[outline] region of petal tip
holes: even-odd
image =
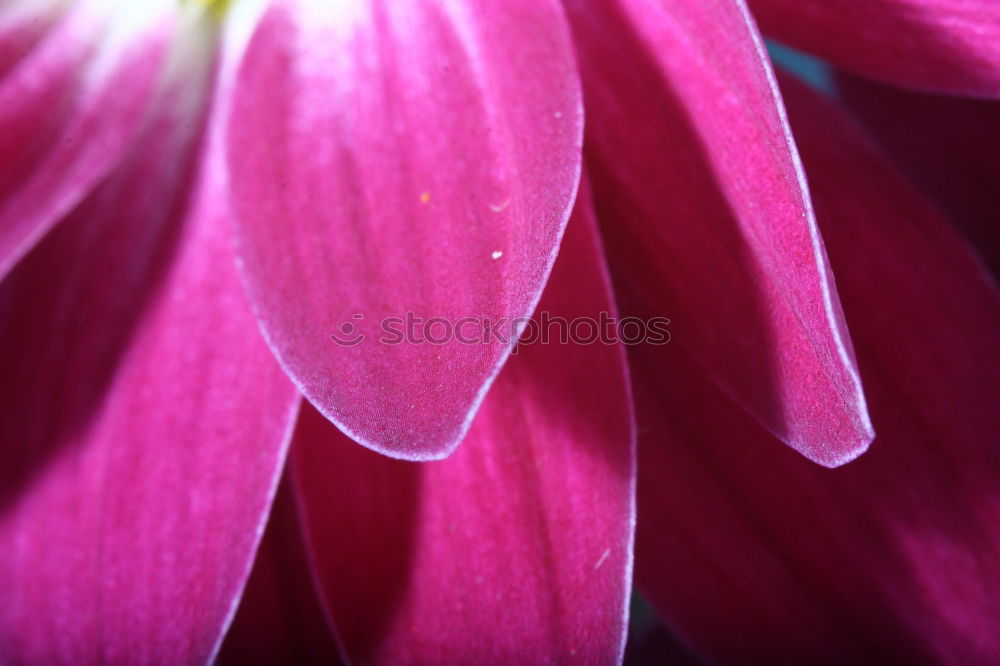
[[[869,424],[858,433],[858,438],[846,446],[842,445],[825,447],[808,451],[803,453],[809,460],[823,467],[834,469],[848,464],[866,453],[874,440],[875,434]]]
[[[377,432],[362,433],[360,429],[349,426],[342,415],[338,416],[322,402],[314,400],[304,392],[304,398],[329,422],[351,440],[369,450],[389,458],[409,462],[428,462],[444,460],[450,457],[457,449],[466,436],[481,402],[481,397],[472,405],[464,421],[454,429],[444,429],[439,433],[427,432],[419,436],[390,430],[384,430]]]

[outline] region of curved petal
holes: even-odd
[[[852,71],[898,85],[946,93],[993,97],[1000,97],[1000,4],[991,0],[747,0],[764,33],[792,46],[817,55]]]
[[[410,338],[424,344],[381,344],[387,326],[403,329],[408,313],[419,320],[530,317],[550,270],[577,187],[582,116],[576,72],[564,19],[552,0],[490,0],[486,2],[366,2],[331,4],[308,0],[281,0],[270,7],[250,44],[236,93],[229,142],[238,220],[236,234],[245,278],[263,330],[278,358],[309,400],[354,440],[393,457],[416,460],[446,457],[463,437],[486,390],[512,348],[514,338],[477,345],[427,343],[421,327]]]
[[[751,664],[990,663],[1000,651],[998,591],[1000,535],[1000,456],[995,445],[1000,419],[995,400],[1000,390],[1000,295],[958,237],[827,102],[794,81],[782,83],[854,337],[878,435],[869,453],[845,468],[831,471],[805,464],[739,411],[677,350],[646,349],[634,359],[641,460],[636,574],[639,587],[682,636],[713,661]]]
[[[418,465],[390,460],[353,445],[311,409],[304,412],[292,446],[292,465],[313,562],[326,607],[351,660],[360,663],[614,663],[621,660],[631,577],[634,475],[633,427],[624,356],[619,346],[552,343],[518,348],[485,401],[462,448],[446,461]],[[540,310],[555,316],[596,318],[614,312],[596,231],[581,197]]]
[[[836,467],[865,451],[872,433],[849,339],[799,163],[770,68],[754,26],[740,3],[685,0],[660,4],[645,0],[568,1],[567,5],[579,48],[588,115],[586,154],[610,261],[618,282],[643,291],[658,315],[671,317],[673,342],[687,350],[723,388],[789,445],[820,464]]]
[[[3,64],[10,68],[0,81],[0,152],[5,166],[0,174],[0,279],[61,219],[116,167],[131,144],[149,109],[150,99],[162,77],[168,45],[179,28],[173,3],[166,0],[138,4],[104,1],[76,3],[58,19],[11,10],[9,33],[0,29],[0,38],[11,41],[0,46],[0,54],[9,47],[18,54]],[[48,20],[58,21],[46,31],[37,25]],[[38,12],[51,8],[43,1]]]
[[[882,85],[862,78],[838,73],[835,79],[837,90],[853,114],[865,126],[904,174],[948,213],[978,250],[996,277],[1000,277],[1000,224],[997,212],[1000,208],[1000,165],[995,157],[1000,154],[1000,101],[967,99],[913,92]]]
[[[133,148],[121,165],[19,264],[0,288],[0,595],[0,654],[11,663],[98,664],[204,664],[210,660],[245,582],[283,460],[299,397],[260,337],[236,271],[223,197],[216,190],[218,164],[208,165],[197,190],[193,183],[210,80],[212,39],[202,33],[178,63],[188,63],[162,94]]]
[[[319,602],[302,540],[303,536],[288,478],[283,478],[276,495],[270,517],[239,607],[220,650],[217,663],[223,666],[273,666],[279,664],[334,666],[341,663],[338,649]]]

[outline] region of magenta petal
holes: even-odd
[[[159,0],[128,8],[126,4],[79,2],[56,20],[49,2],[40,2],[37,17],[19,5],[7,9],[0,32],[0,70],[7,70],[0,80],[0,157],[4,165],[0,175],[0,280],[54,224],[82,200],[116,166],[135,137],[146,113],[177,23],[174,4]]]
[[[386,318],[437,318],[454,322],[466,316],[495,321],[530,316],[549,272],[573,200],[579,176],[582,114],[577,76],[565,21],[552,0],[498,0],[440,5],[416,1],[340,5],[300,0],[274,2],[252,39],[236,93],[228,146],[238,215],[237,240],[252,303],[273,350],[309,400],[354,440],[392,457],[417,460],[446,457],[461,441],[487,388],[508,355],[516,336],[483,344],[431,344],[418,332],[422,344],[382,344]],[[337,345],[330,336],[354,339],[355,334],[368,336],[357,346]]]
[[[223,198],[209,188],[194,190],[192,182],[210,74],[205,71],[165,90],[157,114],[120,167],[18,265],[0,288],[0,654],[4,662],[31,664],[204,664],[210,660],[245,582],[277,479],[300,398],[260,337],[236,272]],[[205,183],[217,184],[217,164],[203,175]],[[209,51],[195,54],[207,70],[212,57]]]
[[[618,2],[567,2],[579,49],[587,107],[587,155],[599,215],[616,279],[627,287],[642,290],[655,315],[671,317],[673,343],[687,350],[723,388],[791,446],[821,465],[837,466],[861,454],[873,437],[847,331],[784,112],[755,28],[737,3],[707,3],[689,0],[663,3],[625,0]]]
[[[845,468],[831,471],[806,464],[748,419],[677,350],[649,348],[634,358],[641,458],[636,573],[639,587],[680,634],[713,661],[726,663],[853,664],[987,664],[1000,655],[1000,607],[996,602],[1000,581],[1000,515],[997,396],[1000,390],[1000,296],[962,241],[825,100],[789,81],[784,91],[854,338],[878,436],[869,453]]]
[[[853,113],[865,126],[904,174],[946,211],[976,248],[996,276],[1000,277],[1000,163],[1000,101],[967,99],[907,91],[841,73],[836,78],[838,91]]]
[[[293,496],[287,479],[282,480],[239,607],[220,650],[217,663],[223,666],[272,666],[284,664],[299,666],[335,666],[341,662],[337,645],[326,621],[313,583]]]
[[[852,71],[895,84],[929,91],[991,97],[1000,97],[1000,4],[993,0],[747,0],[764,33],[797,48],[813,53]]]
[[[461,449],[448,460],[420,465],[390,460],[353,445],[311,408],[304,411],[292,447],[292,463],[314,565],[328,611],[352,662],[384,664],[427,663],[613,663],[621,659],[631,578],[634,475],[633,423],[623,355],[620,346],[555,344],[519,347],[487,397]],[[585,208],[572,221],[540,309],[554,316],[599,318],[599,312],[614,312],[596,231]]]

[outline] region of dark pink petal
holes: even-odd
[[[754,664],[889,663],[986,664],[999,655],[1000,525],[1000,455],[995,444],[1000,418],[995,402],[1000,388],[1000,297],[962,241],[833,107],[801,85],[790,81],[784,91],[854,338],[878,436],[868,454],[840,470],[823,470],[793,455],[733,405],[677,348],[644,349],[634,357],[641,461],[636,575],[641,589],[685,640],[716,662]]]
[[[465,434],[485,393],[517,337],[487,344],[380,344],[385,318],[399,317],[399,331],[408,312],[425,321],[438,316],[454,322],[462,317],[530,317],[551,267],[579,180],[582,113],[577,78],[566,24],[554,0],[489,0],[471,3],[427,3],[416,0],[330,4],[306,0],[281,0],[272,4],[251,42],[235,98],[229,150],[238,215],[237,240],[252,303],[273,350],[309,400],[354,440],[393,457],[417,460],[441,458],[451,453]],[[335,344],[330,335],[351,339],[356,334],[368,337],[355,347]],[[440,327],[429,335],[441,339]],[[420,326],[415,338],[425,340]]]
[[[211,36],[199,34],[187,53],[198,66],[184,71],[166,87],[138,140],[121,165],[19,264],[0,288],[0,579],[0,653],[4,662],[32,664],[205,664],[221,639],[246,579],[284,457],[299,398],[260,337],[235,270],[223,197],[214,190],[222,157],[204,167],[202,188],[194,184],[213,58]]]
[[[292,464],[314,564],[327,609],[350,658],[357,663],[613,663],[620,659],[626,625],[631,573],[634,460],[631,408],[623,353],[619,346],[563,344],[520,346],[487,397],[461,449],[447,461],[419,464],[391,460],[354,445],[312,409],[304,409],[292,447]],[[582,196],[540,310],[571,319],[615,312],[588,201]]]
[[[271,513],[245,590],[235,617],[223,643],[217,662],[222,666],[272,666],[280,664],[331,666],[341,663],[338,649],[324,616],[312,579],[293,496],[288,481],[283,479],[276,495]]]
[[[165,55],[172,35],[180,29],[174,2],[158,1],[138,3],[78,2],[64,12],[55,25],[40,29],[39,25],[57,20],[43,11],[52,3],[42,2],[37,17],[15,4],[0,24],[0,70],[7,70],[0,79],[0,191],[0,279],[61,219],[113,170],[131,144],[149,107],[150,97],[162,73]]]
[[[930,91],[990,97],[1000,96],[1000,4],[993,0],[748,0],[763,33],[789,45],[822,57],[850,70],[895,84]]]
[[[659,621],[655,623],[640,633],[631,632],[623,661],[624,666],[706,666],[705,662],[695,655],[683,645]]]
[[[642,291],[656,315],[671,317],[673,343],[691,353],[709,374],[774,433],[810,459],[832,468],[863,453],[872,435],[851,346],[797,156],[759,36],[740,4],[684,0],[662,4],[635,0],[571,1],[567,3],[579,47],[588,114],[587,157],[610,260],[621,284]]]
[[[844,74],[837,74],[837,89],[851,110],[905,174],[948,213],[978,250],[995,275],[1000,276],[1000,164],[1000,101],[964,99],[902,90]]]

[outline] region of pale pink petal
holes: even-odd
[[[686,641],[715,662],[758,664],[988,664],[1000,653],[998,590],[1000,586],[1000,459],[995,442],[1000,420],[995,400],[1000,391],[1000,296],[956,233],[826,101],[790,82],[784,92],[854,337],[878,435],[869,453],[844,468],[830,471],[805,463],[744,415],[676,349],[646,349],[634,357],[641,458],[636,573],[640,588]]]
[[[588,115],[586,153],[610,261],[625,286],[643,291],[656,315],[672,318],[672,343],[692,354],[708,374],[773,432],[810,459],[827,466],[841,465],[863,452],[873,437],[849,338],[795,148],[759,37],[741,2],[567,1],[579,52]]]
[[[836,79],[837,90],[850,109],[904,174],[946,212],[978,250],[983,259],[996,276],[1000,277],[1000,161],[1000,101],[969,99],[909,91],[879,84],[869,80],[839,73]]]
[[[175,3],[158,0],[134,5],[104,1],[73,3],[58,19],[42,15],[34,20],[19,13],[9,18],[10,32],[0,30],[0,54],[8,71],[0,80],[0,157],[5,167],[0,172],[0,280],[45,234],[115,168],[131,144],[148,111],[150,98],[163,75],[164,60],[171,37],[179,28]],[[58,21],[39,34],[38,22]],[[15,56],[1,53],[10,48]]]
[[[203,189],[194,185],[213,56],[211,38],[201,33],[190,45],[188,65],[167,88],[125,161],[17,266],[0,288],[0,541],[0,652],[3,662],[33,664],[203,664],[211,660],[246,579],[281,466],[300,398],[260,338],[235,268],[223,197],[214,189],[218,164],[205,166]]]
[[[321,608],[305,551],[293,496],[287,479],[283,479],[275,498],[270,517],[239,607],[221,648],[217,663],[223,666],[273,666],[282,664],[332,666],[341,663],[339,651]]]
[[[487,388],[511,349],[514,339],[483,344],[379,344],[385,317],[443,317],[453,322],[463,317],[530,317],[550,269],[577,187],[580,164],[581,105],[568,31],[558,6],[551,0],[424,3],[414,0],[331,4],[307,0],[281,0],[274,3],[251,41],[236,93],[228,147],[237,207],[237,241],[249,292],[266,337],[287,371],[314,405],[354,439],[375,450],[407,460],[446,457],[462,439]],[[355,334],[368,336],[357,346],[338,346],[330,335],[352,340]]]
[[[634,465],[631,408],[623,353],[619,346],[552,343],[519,347],[487,397],[461,449],[446,461],[421,464],[394,461],[355,446],[312,409],[304,410],[292,447],[292,464],[314,566],[327,609],[350,659],[357,663],[391,664],[424,663],[616,663],[622,655],[630,585]],[[585,200],[579,203],[540,309],[554,316],[599,318],[599,312],[614,313],[598,238]]]
[[[895,84],[930,91],[992,97],[1000,97],[1000,4],[993,0],[749,0],[750,6],[764,33],[797,48],[813,53],[850,70]]]
[[[7,0],[0,8],[0,81],[29,54],[47,32],[55,25],[62,14],[62,8],[57,0]]]

